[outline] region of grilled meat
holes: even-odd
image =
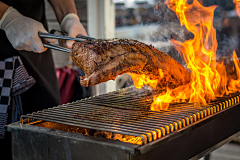
[[[95,85],[109,80],[113,80],[119,75],[129,72],[139,74],[144,74],[148,75],[151,79],[155,79],[159,78],[159,69],[161,69],[169,76],[165,77],[159,85],[167,85],[171,88],[188,83],[190,80],[190,73],[181,65],[168,55],[156,49],[150,45],[149,45],[133,40],[118,39],[120,40],[108,40],[100,41],[102,40],[94,41],[76,42],[73,46],[71,53],[72,59],[75,65],[84,71],[85,76],[80,76],[82,86]]]

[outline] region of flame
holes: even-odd
[[[178,50],[182,55],[187,63],[187,67],[192,71],[191,76],[192,82],[190,83],[191,87],[189,88],[191,91],[189,97],[190,98],[189,102],[201,102],[204,104],[211,100],[214,100],[216,97],[214,93],[220,83],[220,76],[216,69],[216,52],[218,44],[216,38],[216,31],[213,27],[213,22],[214,10],[216,6],[207,7],[203,7],[198,1],[194,0],[192,4],[188,4],[186,0],[168,0],[167,3],[168,7],[175,11],[179,19],[180,19],[181,25],[185,25],[188,30],[193,33],[194,37],[193,39],[188,40],[183,43],[173,40],[172,41],[173,45],[175,45]]]
[[[236,6],[236,13],[240,18],[240,0],[233,0],[233,4],[234,2]]]
[[[240,69],[238,60],[235,51],[233,55],[234,64],[237,75],[237,79],[229,78],[223,62],[217,62],[216,54],[218,43],[216,37],[216,31],[213,25],[214,11],[217,6],[204,7],[196,0],[195,0],[189,5],[186,0],[167,0],[166,3],[168,7],[176,13],[182,25],[195,36],[194,38],[187,40],[183,43],[175,40],[171,41],[183,58],[187,64],[187,68],[191,70],[191,82],[187,84],[174,89],[167,89],[167,91],[158,95],[153,98],[153,102],[151,106],[151,110],[166,110],[171,102],[185,102],[206,104],[215,99],[224,95],[227,95],[231,92],[237,92],[240,88]],[[160,79],[167,76],[162,70],[159,70],[160,78],[155,80],[150,80],[149,77],[143,74],[139,75],[130,73],[131,77],[132,77],[136,88],[141,88],[147,84],[154,88],[155,88]]]
[[[150,77],[144,74],[126,73],[129,75],[130,75],[134,83],[135,88],[141,89],[144,85],[148,85],[153,88],[156,89],[156,88],[158,81],[159,80],[151,80]],[[159,71],[159,75],[160,75],[159,79],[163,78],[164,76],[164,74],[162,70],[160,68]]]
[[[114,134],[114,135],[113,139],[116,140],[117,140],[129,143],[141,145],[143,144],[142,139],[141,137],[132,136],[128,135],[118,134]]]
[[[216,68],[218,72],[221,76],[221,80],[219,85],[218,87],[218,91],[216,92],[216,96],[221,97],[225,94],[227,95],[229,94],[229,90],[227,88],[228,82],[228,78],[227,74],[226,69],[223,62],[221,62],[217,64],[217,68]]]
[[[154,97],[153,102],[151,105],[151,110],[156,111],[163,110],[167,110],[168,107],[170,102],[174,100],[175,98],[171,96],[171,90],[169,89],[167,89],[167,92]]]
[[[216,53],[218,44],[216,37],[216,31],[213,26],[214,9],[218,6],[203,7],[197,0],[193,0],[193,4],[188,4],[186,0],[167,0],[166,3],[171,10],[175,11],[182,25],[194,35],[194,38],[187,40],[183,43],[175,40],[171,41],[178,51],[182,56],[187,64],[187,68],[191,70],[191,82],[188,84],[180,86],[174,89],[167,88],[166,92],[162,92],[161,94],[155,96],[151,105],[151,110],[157,111],[162,110],[167,110],[170,102],[190,102],[196,104],[206,104],[211,101],[216,99],[217,97],[221,97],[230,93],[240,91],[240,64],[236,52],[234,51],[232,56],[233,62],[232,68],[226,68],[223,56],[223,61],[217,61]],[[160,78],[154,80],[143,74],[140,75],[131,73],[128,74],[133,78],[134,84],[136,88],[141,88],[145,85],[149,85],[155,89],[161,78],[168,76],[164,71],[160,70],[159,71]],[[120,139],[126,142],[141,144],[140,137],[130,137]],[[237,13],[239,13],[240,5],[240,0],[235,0]],[[233,73],[229,73],[230,70]]]

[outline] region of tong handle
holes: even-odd
[[[65,36],[57,35],[53,33],[58,32],[59,32],[64,35],[68,34],[65,32],[58,31],[53,29],[53,30],[50,31],[50,33],[46,33],[40,32],[38,33],[40,38],[49,38],[54,39],[69,40],[73,40],[78,42],[85,41],[87,39],[91,40],[95,40],[97,39],[88,36],[80,35],[82,34],[77,35],[77,38],[76,38]],[[65,52],[70,53],[71,50],[67,48],[62,47],[57,45],[52,44],[43,42],[43,45],[44,47],[56,50]]]
[[[48,43],[43,43],[43,45],[44,47],[56,50],[65,52],[70,53],[71,49],[66,48],[56,45],[55,45]]]
[[[79,42],[83,41],[83,40],[79,38],[75,38],[71,37],[58,35],[46,33],[40,32],[38,33],[39,35],[39,37],[44,38],[58,39],[67,40],[73,40]]]
[[[97,40],[97,39],[92,37],[81,35],[83,34],[78,34],[76,37],[78,38],[92,40]]]
[[[90,40],[97,40],[97,39],[92,37],[81,35],[83,34],[79,34],[75,37],[78,38]],[[58,32],[65,36],[65,35],[69,35],[67,34],[69,33],[61,31],[53,29],[50,31],[51,34],[55,34],[53,33]]]

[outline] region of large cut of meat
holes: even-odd
[[[80,76],[82,86],[94,85],[110,80],[114,80],[117,76],[127,72],[139,74],[144,74],[150,77],[150,79],[156,79],[160,77],[159,69],[163,69],[162,70],[166,76],[159,81],[159,86],[163,85],[167,86],[171,88],[188,83],[190,80],[190,73],[181,65],[168,55],[156,49],[152,46],[133,40],[120,39],[116,40],[101,40],[93,41],[77,42],[73,45],[73,49],[71,51],[71,56],[74,63],[79,68],[85,72],[85,76]]]

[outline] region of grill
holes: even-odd
[[[12,135],[22,136],[25,137],[30,134],[29,131],[38,133],[33,134],[49,135],[43,139],[46,141],[53,132],[50,127],[51,134],[49,129],[37,126],[36,124],[48,122],[58,123],[57,124],[107,132],[117,134],[127,135],[136,137],[135,141],[131,141],[132,144],[109,139],[102,138],[91,136],[86,136],[73,133],[68,133],[67,138],[78,136],[84,137],[84,143],[88,143],[87,137],[93,140],[95,146],[100,143],[105,150],[107,146],[116,147],[128,155],[125,159],[144,159],[142,155],[146,155],[153,152],[153,157],[158,156],[162,144],[162,150],[166,150],[164,146],[170,149],[161,155],[171,159],[172,155],[167,155],[167,153],[171,154],[171,144],[173,150],[174,145],[179,145],[180,154],[183,159],[202,156],[212,150],[208,148],[218,147],[240,134],[240,125],[232,123],[240,119],[239,100],[239,92],[226,97],[222,97],[207,105],[201,105],[197,103],[180,103],[170,104],[168,111],[151,111],[150,108],[153,98],[158,92],[145,88],[139,90],[132,87],[124,89],[67,104],[47,109],[22,116],[21,123],[10,124],[7,130],[12,131]],[[181,154],[187,151],[182,151],[181,145],[192,145],[193,141],[201,143],[202,140],[209,141],[204,145],[196,144],[195,148],[185,156]],[[115,154],[110,156],[109,153],[101,157],[101,159],[114,159],[112,156],[116,158]],[[67,133],[63,131],[54,131],[59,138]],[[23,140],[26,145],[34,141],[28,142]],[[117,159],[121,159],[122,154],[117,156]],[[187,140],[193,133],[195,136]],[[210,139],[206,139],[207,135]],[[55,138],[50,138],[51,141]],[[29,132],[22,132],[26,130]],[[97,148],[102,151],[103,149]],[[144,157],[147,159],[150,157]]]
[[[236,94],[226,100],[226,98],[221,98],[217,101],[207,106],[202,106],[198,104],[185,103],[181,104],[173,104],[170,106],[168,111],[149,111],[153,96],[157,94],[145,89],[138,90],[132,87],[108,94],[106,94],[95,97],[48,109],[27,115],[22,117],[22,123],[26,118],[28,123],[36,120],[40,120],[75,126],[104,131],[112,132],[120,134],[136,136],[142,139],[142,144],[148,143],[159,138],[184,127],[212,114],[220,111],[239,102],[239,96]]]

